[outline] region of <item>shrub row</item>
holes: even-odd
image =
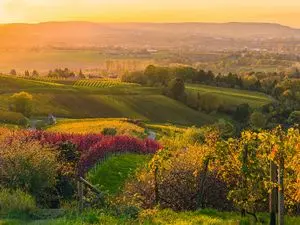
[[[28,126],[29,122],[29,120],[24,116],[20,113],[15,112],[5,111],[0,110],[0,122],[5,123],[13,124],[23,126],[25,127]]]
[[[59,146],[63,143],[68,142],[68,141],[76,145],[76,149],[80,154],[79,162],[77,166],[78,172],[81,176],[85,173],[91,168],[99,161],[103,160],[108,154],[123,153],[153,154],[160,148],[160,144],[153,140],[147,139],[143,140],[139,139],[129,136],[107,136],[100,134],[75,134],[57,133],[41,131],[26,131],[22,130],[24,131],[19,131],[17,135],[21,136],[26,140],[38,140],[41,144],[46,145]]]

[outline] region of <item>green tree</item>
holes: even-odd
[[[300,124],[300,111],[295,111],[291,113],[288,119],[288,123],[291,124]]]
[[[263,113],[259,112],[253,112],[250,117],[250,123],[252,127],[257,129],[261,128],[265,128],[267,122],[266,118]]]
[[[11,96],[11,101],[12,109],[16,112],[22,113],[24,116],[29,117],[31,116],[32,109],[32,105],[33,97],[32,95],[26,92],[22,92],[18,93],[15,93],[15,94]]]
[[[29,71],[27,69],[24,74],[26,76],[24,77],[29,77],[30,75]]]
[[[246,122],[248,119],[250,115],[250,106],[247,104],[241,104],[239,105],[238,105],[235,113],[234,116],[235,119],[240,122]]]
[[[185,91],[185,85],[183,80],[179,78],[176,78],[172,80],[171,81],[168,86],[170,96],[175,99],[178,100],[184,95]]]

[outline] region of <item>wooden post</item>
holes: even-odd
[[[277,201],[277,188],[272,187],[272,189],[269,196],[269,205],[270,221],[270,225],[276,225],[276,219]],[[276,164],[272,161],[270,163],[270,182],[274,184],[275,182],[276,184],[277,172],[277,168]]]
[[[81,181],[79,181],[77,182],[78,190],[78,205],[79,213],[82,213],[83,211],[83,185]]]
[[[280,160],[278,174],[278,182],[279,186],[278,193],[278,225],[284,225],[284,185],[283,181],[284,177],[284,160],[282,156],[281,155]]]
[[[157,179],[158,172],[158,168],[156,165],[154,172],[154,187],[155,199],[155,203],[156,205],[159,204],[159,193]]]
[[[208,158],[206,159],[205,159],[203,163],[202,170],[199,177],[200,179],[199,187],[198,192],[198,197],[197,202],[198,208],[202,208],[203,206],[204,189],[204,186],[207,175],[209,163],[210,159]]]

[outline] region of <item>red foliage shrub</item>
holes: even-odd
[[[83,175],[82,174],[92,167],[99,161],[103,160],[108,154],[121,153],[129,153],[150,154],[154,154],[159,148],[160,150],[160,145],[156,141],[147,139],[143,140],[128,136],[105,136],[101,134],[71,134],[59,133],[40,131],[27,131],[23,130],[14,132],[10,137],[10,139],[13,139],[15,135],[24,140],[24,141],[37,140],[44,145],[50,145],[59,148],[59,145],[65,142],[69,141],[76,145],[76,151],[79,151],[81,155],[79,162],[78,169],[79,174]]]

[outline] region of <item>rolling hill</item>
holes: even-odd
[[[158,23],[102,23],[80,22],[48,22],[37,24],[8,24],[0,26],[0,31],[1,39],[0,48],[3,47],[44,47],[59,46],[74,47],[91,46],[96,47],[118,45],[118,46],[139,47],[143,47],[151,45],[156,47],[184,45],[183,39],[188,44],[201,44],[202,38],[218,38],[219,43],[224,39],[279,38],[295,37],[300,38],[300,30],[278,24],[266,23]]]
[[[227,105],[231,105],[235,106],[240,104],[247,103],[253,108],[258,108],[269,103],[273,101],[273,99],[269,96],[263,93],[251,91],[244,90],[240,90],[229,88],[215,87],[206,85],[194,84],[189,84],[191,85],[187,85],[187,90],[189,90],[193,92],[198,92],[200,95],[205,93],[209,93],[218,96],[221,100],[222,98],[223,103]]]
[[[58,84],[54,83],[29,80],[25,80],[20,78],[0,77],[1,88],[0,101],[0,110],[8,110],[9,98],[14,92],[25,91],[33,94],[33,117],[46,116],[51,113],[58,117],[71,118],[129,118],[140,119],[157,123],[170,123],[188,125],[200,125],[213,122],[214,118],[208,115],[191,109],[181,103],[160,94],[159,90],[140,87],[128,87],[120,88],[116,87],[110,88],[98,88],[76,87],[69,85]]]

